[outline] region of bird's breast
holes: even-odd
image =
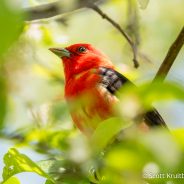
[[[70,108],[71,115],[75,124],[76,124],[78,128],[82,130],[84,133],[88,132],[92,133],[101,121],[110,117],[113,115],[113,105],[117,102],[117,98],[113,95],[102,85],[101,84],[102,76],[98,74],[98,72],[93,70],[93,71],[90,70],[83,73],[77,76],[67,83],[66,82],[65,91],[65,96]]]

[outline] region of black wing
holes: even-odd
[[[136,86],[134,84],[121,74],[118,72],[112,69],[103,67],[100,67],[99,72],[100,70],[100,75],[102,76],[102,80],[101,83],[111,94],[115,94],[124,84],[128,83],[134,85],[132,86]],[[167,127],[163,119],[156,109],[154,107],[153,110],[146,112],[144,116],[145,121],[147,125],[152,126],[161,126],[166,128]]]

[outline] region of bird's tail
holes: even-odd
[[[160,126],[164,128],[167,128],[167,126],[165,122],[161,116],[156,109],[153,109],[153,110],[146,112],[145,116],[144,117],[145,121],[148,126],[154,127],[158,127]]]

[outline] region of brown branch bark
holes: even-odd
[[[29,8],[25,8],[24,11],[26,16],[25,19],[27,21],[32,21],[41,19],[50,18],[56,16],[61,15],[65,13],[71,12],[79,9],[88,6],[88,1],[82,0],[75,0],[77,1],[70,6],[68,7],[65,6],[64,1],[65,0],[59,0],[54,2],[40,5],[31,7]],[[94,2],[101,2],[101,0],[94,0]]]
[[[153,82],[157,80],[158,79],[162,80],[163,82],[166,77],[169,71],[175,60],[181,49],[184,44],[184,26],[183,26],[179,34],[176,39],[170,47],[165,58],[158,71],[154,79],[153,78]]]
[[[132,41],[128,34],[124,31],[120,25],[106,14],[96,5],[93,3],[89,3],[89,8],[93,9],[95,11],[100,15],[101,15],[102,18],[105,19],[113,25],[123,36],[127,41],[129,44],[131,48],[133,53],[133,57],[134,67],[137,68],[139,67],[139,64],[137,58],[137,48],[136,44]]]

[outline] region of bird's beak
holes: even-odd
[[[64,57],[70,57],[71,53],[66,49],[62,48],[49,48],[49,50],[61,58]]]

